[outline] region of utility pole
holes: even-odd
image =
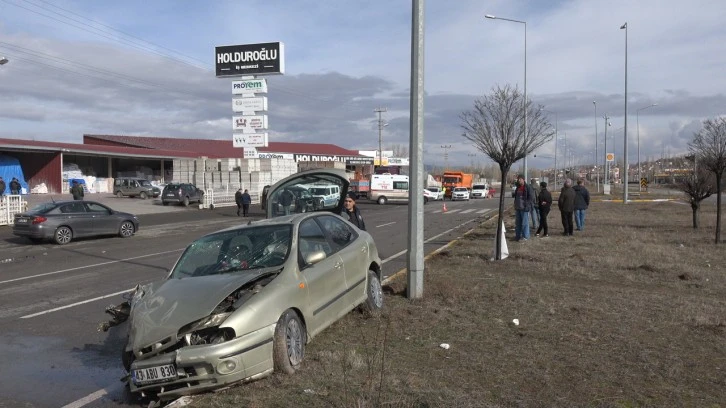
[[[379,108],[374,109],[374,112],[378,114],[378,141],[379,147],[378,151],[379,163],[379,169],[383,165],[382,154],[382,129],[385,125],[382,117],[382,113],[387,112],[387,108],[383,108],[379,107]]]
[[[448,149],[449,149],[453,146],[451,145],[441,145],[441,149],[442,147],[444,150],[444,162],[445,162],[444,166],[444,170],[445,172],[448,168]]]

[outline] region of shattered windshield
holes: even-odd
[[[171,274],[171,278],[177,278],[194,277],[237,272],[246,270],[280,266],[286,261],[290,251],[292,225],[282,224],[276,225],[243,228],[221,232],[204,237],[191,244],[184,252]]]

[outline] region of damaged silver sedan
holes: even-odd
[[[128,318],[128,341],[122,353],[131,391],[145,396],[168,399],[212,389],[240,381],[253,380],[277,371],[293,374],[302,364],[307,342],[324,329],[357,307],[375,315],[382,307],[381,263],[375,243],[369,234],[358,229],[338,215],[325,212],[298,214],[256,222],[224,230],[204,236],[187,247],[165,280],[138,287],[124,304],[106,309],[115,318],[103,326],[104,331]]]

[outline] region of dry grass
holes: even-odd
[[[515,243],[508,232],[509,259],[491,262],[495,222],[485,223],[426,264],[423,300],[405,299],[405,277],[389,285],[384,315],[373,320],[353,312],[309,343],[304,368],[294,376],[279,375],[194,399],[197,407],[570,407],[659,407],[672,406],[717,407],[726,405],[726,259],[721,245],[713,245],[715,210],[711,205],[703,209],[701,230],[692,230],[690,207],[671,202],[622,204],[594,202],[587,214],[586,230],[571,237],[563,237],[557,209],[550,214],[551,237]],[[512,232],[512,217],[504,221]],[[441,343],[451,344],[448,350],[439,347]]]

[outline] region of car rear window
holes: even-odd
[[[475,185],[474,184],[473,189],[480,190],[484,190],[486,189],[486,185]]]
[[[168,184],[163,188],[166,189],[177,189],[181,186],[178,184]]]

